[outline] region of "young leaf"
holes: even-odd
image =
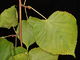
[[[21,53],[14,56],[9,58],[9,60],[28,60],[28,55],[23,53]]]
[[[33,32],[32,27],[26,20],[22,20],[22,36],[23,42],[26,46],[27,48],[32,44],[35,42],[33,36]],[[18,25],[17,32],[18,34],[19,32],[19,27]]]
[[[32,17],[30,17],[28,21],[31,25],[32,23],[34,33],[35,35],[34,36],[36,41],[40,48],[42,48],[44,50],[53,54],[69,55],[73,55],[74,57],[75,46],[76,48],[77,36],[77,26],[75,17],[71,14],[67,12],[58,11],[54,12],[47,20],[42,20]]]
[[[15,50],[15,55],[22,53],[28,52],[25,48],[21,47],[16,47]]]
[[[48,53],[43,50],[39,48],[35,48],[33,49],[29,52],[29,54],[30,60],[58,60],[58,55],[53,55],[49,53]]]
[[[10,57],[14,55],[14,49],[13,44],[5,39],[1,39],[0,37],[0,60],[6,60]]]
[[[8,60],[27,60],[28,56],[28,54],[27,56],[28,52],[25,48],[21,47],[15,47],[15,52],[14,50],[15,55],[10,57]]]
[[[7,28],[15,27],[18,23],[18,16],[17,11],[15,7],[16,6],[12,6],[12,7],[5,10],[0,14],[0,27]]]

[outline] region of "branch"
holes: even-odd
[[[30,6],[21,5],[23,7],[29,9],[33,8]]]
[[[22,12],[21,3],[22,5],[21,0],[19,0],[19,25],[20,23],[19,28],[19,35],[21,47],[22,47]]]
[[[13,37],[16,37],[16,35],[10,35],[6,36],[0,37],[1,38]]]
[[[27,12],[25,7],[24,11],[25,9],[26,19],[28,19],[28,17]],[[26,0],[24,2],[24,6],[26,4]]]
[[[14,32],[16,33],[15,40],[15,47],[17,47],[17,39],[18,35],[14,27],[13,28]]]
[[[30,6],[28,6],[22,5],[22,7],[26,8],[31,9],[42,17],[46,20],[47,18],[40,13],[36,10]]]

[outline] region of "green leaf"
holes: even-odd
[[[58,55],[53,55],[49,53],[48,53],[43,50],[39,48],[35,48],[33,49],[29,52],[29,54],[30,60],[58,60]]]
[[[13,56],[15,57],[10,57],[9,60],[28,60],[28,58],[27,54],[22,53],[20,54]]]
[[[25,48],[21,47],[15,47],[15,52],[14,50],[15,54],[15,55],[10,57],[8,60],[27,60],[28,58],[28,52]]]
[[[15,27],[18,23],[18,16],[17,11],[15,7],[16,6],[13,6],[3,11],[0,15],[0,27],[7,28]]]
[[[16,47],[15,50],[15,55],[22,53],[28,52],[25,48],[21,47]]]
[[[28,19],[28,23],[32,24],[30,25],[33,26],[33,30],[35,35],[34,36],[36,41],[40,48],[42,48],[44,50],[53,54],[69,55],[73,55],[74,57],[75,46],[76,48],[77,36],[77,26],[75,17],[71,14],[67,12],[63,11],[65,12],[59,11],[54,12],[47,20],[41,20],[37,18],[31,17]]]
[[[32,49],[29,53],[29,55],[27,52],[18,54],[13,57],[9,57],[11,58],[8,60],[13,60],[11,59],[18,60],[58,60],[58,55],[53,55],[42,50],[43,49],[37,48]]]
[[[14,50],[13,52],[14,49],[13,44],[5,39],[1,39],[0,37],[0,60],[8,60],[8,58],[14,55]]]
[[[26,20],[22,20],[22,36],[23,42],[26,46],[28,50],[28,47],[35,42],[33,36],[33,32],[32,27]],[[17,32],[18,34],[19,32],[19,27],[18,25]]]

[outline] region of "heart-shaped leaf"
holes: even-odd
[[[48,53],[43,50],[39,48],[35,48],[33,49],[29,52],[29,54],[30,60],[58,60],[58,55],[53,55],[49,53]]]
[[[58,55],[53,55],[42,50],[43,49],[37,48],[32,49],[28,54],[27,52],[18,54],[13,57],[10,57],[9,60],[13,60],[11,59],[18,60],[58,60]]]
[[[0,60],[8,60],[8,58],[14,55],[14,49],[13,44],[5,39],[0,38]]]
[[[18,16],[17,11],[15,7],[16,6],[12,6],[12,7],[5,10],[0,14],[0,27],[7,28],[15,27],[18,23]]]
[[[33,32],[32,27],[26,20],[22,20],[22,36],[23,42],[26,46],[28,50],[28,47],[35,42],[33,36]],[[17,32],[18,34],[19,32],[19,27],[18,25]]]
[[[42,48],[44,50],[53,54],[69,55],[73,55],[74,57],[75,46],[76,48],[77,36],[77,26],[75,17],[71,14],[67,12],[63,11],[65,12],[59,11],[54,12],[47,20],[41,20],[37,18],[31,17],[28,19],[28,22],[31,23],[29,24],[33,26],[33,30],[35,35],[34,36],[36,41],[40,48]]]

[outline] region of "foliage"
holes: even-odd
[[[33,31],[32,27],[26,20],[22,20],[22,35],[23,43],[27,46],[27,50],[29,46],[35,42],[34,39],[33,35]],[[18,24],[17,33],[18,35],[19,32],[19,26]]]
[[[9,59],[9,57],[14,55],[14,49],[13,44],[5,39],[1,39],[0,37],[0,60],[5,60]]]
[[[75,54],[74,54],[77,41],[77,26],[75,17],[71,14],[67,12],[61,11],[57,11],[53,13],[48,19],[45,20],[41,19],[43,20],[33,17],[29,17],[28,21],[24,20],[22,20],[22,35],[23,43],[26,45],[27,49],[26,49],[22,47],[15,47],[12,45],[14,44],[5,39],[1,38],[0,39],[0,59],[3,60],[58,60],[58,56],[61,55],[71,55],[75,56]],[[12,6],[12,7],[5,10],[0,14],[0,27],[6,28],[10,29],[8,28],[15,27],[17,25],[18,25],[17,30],[17,36],[19,32],[19,27],[17,15],[15,6]],[[37,48],[31,49],[29,52],[28,50],[29,46],[33,44],[35,41],[39,47]]]
[[[15,7],[16,6],[12,6],[12,7],[3,11],[0,15],[0,27],[6,28],[10,29],[8,28],[15,27],[18,23],[18,16],[17,11]]]
[[[32,17],[31,17],[27,20],[32,24],[34,33],[36,35],[34,35],[36,42],[39,46],[40,47],[45,50],[53,54],[70,55],[69,54],[74,56],[74,51],[76,46],[77,38],[77,28],[76,21],[75,17],[70,14],[67,12],[55,11],[57,12],[55,12],[46,20],[40,20],[36,18]]]

